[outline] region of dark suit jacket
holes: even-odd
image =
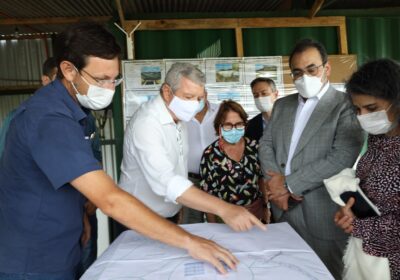
[[[251,119],[248,123],[247,128],[246,126],[245,136],[251,139],[254,139],[258,141],[262,137],[263,133],[263,123],[262,112]]]

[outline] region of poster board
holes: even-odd
[[[235,100],[241,104],[248,114],[250,118],[259,113],[255,106],[250,87],[251,81],[257,77],[267,77],[274,80],[279,91],[279,98],[296,92],[290,73],[287,56],[266,56],[268,57],[218,58],[207,58],[151,60],[126,60],[122,61],[122,72],[124,79],[122,94],[124,127],[141,104],[149,100],[158,95],[161,86],[165,79],[165,76],[173,63],[178,62],[187,62],[193,64],[203,72],[206,76],[206,89],[208,93],[208,100],[212,103],[218,104],[224,100],[229,99]],[[332,69],[330,79],[331,84],[340,90],[343,90],[343,86],[346,79],[356,70],[357,64],[357,60],[356,55],[330,55],[329,59]]]

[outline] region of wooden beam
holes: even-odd
[[[330,26],[338,26],[345,21],[345,17],[339,16],[334,17],[319,17],[310,19],[306,17],[293,17],[271,18],[239,18],[231,19],[233,18],[200,19],[182,19],[160,20],[140,20],[141,24],[138,30],[183,30],[206,29],[234,29],[238,27],[241,28],[263,28],[286,27],[307,27]],[[139,22],[139,20],[127,20],[125,23],[125,27],[132,30]]]
[[[124,14],[122,9],[121,0],[115,0],[116,2],[118,13],[122,27],[124,27],[125,23],[125,19]]]
[[[348,50],[347,33],[346,23],[345,21],[340,25],[338,27],[338,35],[339,49],[339,53],[342,54],[348,54]]]
[[[315,16],[319,11],[324,3],[324,0],[315,0],[315,1],[310,11],[309,16],[311,18],[315,17]]]
[[[183,19],[161,20],[133,20],[135,21],[127,20],[126,23],[126,27],[131,30],[141,22],[141,24],[138,30],[183,30],[206,29],[233,29],[238,27],[238,19],[220,19],[216,18],[214,19]]]
[[[25,94],[33,94],[36,90],[42,86],[39,82],[38,83],[34,85],[18,86],[6,86],[0,87],[0,96],[2,95],[6,95]]]
[[[239,57],[243,57],[244,55],[243,40],[242,29],[240,28],[235,28],[235,32],[236,48],[236,56]]]
[[[180,19],[148,20],[129,20],[125,21],[124,30],[133,30],[139,23],[141,23],[136,30],[184,30],[207,29],[234,29],[236,37],[236,47],[238,56],[244,56],[238,54],[243,54],[243,42],[239,42],[242,38],[242,32],[243,28],[269,28],[292,27],[336,27],[338,31],[339,50],[341,54],[347,54],[348,52],[346,25],[346,18],[342,16],[337,16],[333,17],[315,17],[311,18],[305,17],[262,18],[227,18],[205,19]]]
[[[29,25],[52,24],[71,24],[84,21],[102,22],[106,22],[111,20],[113,18],[110,16],[90,16],[88,17],[61,17],[39,18],[10,18],[0,19],[0,25],[21,25],[25,24]]]
[[[339,26],[344,20],[345,22],[345,17],[338,16],[336,17],[319,17],[310,19],[306,17],[270,18],[247,18],[239,19],[239,26],[243,28],[266,28],[289,27],[304,27],[335,26]]]

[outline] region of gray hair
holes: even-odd
[[[180,85],[181,78],[184,77],[195,83],[199,85],[204,86],[206,82],[205,74],[193,65],[189,63],[183,62],[178,62],[173,64],[166,74],[165,83],[169,85],[174,93],[179,89]]]

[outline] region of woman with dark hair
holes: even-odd
[[[215,134],[220,137],[208,147],[205,150],[201,160],[200,169],[201,180],[200,185],[203,190],[223,200],[234,204],[243,206],[258,218],[267,223],[269,219],[269,212],[267,207],[262,185],[261,172],[258,157],[258,142],[250,139],[244,136],[245,129],[248,117],[241,105],[231,100],[222,102],[220,106],[214,121]],[[207,214],[207,222],[221,222],[220,218],[212,214]]]
[[[359,186],[370,200],[375,204],[381,213],[380,216],[361,218],[355,217],[351,209],[355,201],[354,198],[350,198],[346,205],[335,215],[335,223],[346,232],[351,234],[344,259],[345,265],[344,278],[353,280],[362,279],[400,279],[400,126],[399,122],[400,114],[400,65],[395,61],[388,59],[379,59],[365,64],[356,72],[351,77],[346,86],[346,90],[351,96],[361,126],[368,134],[368,149],[357,165],[356,175],[360,180]]]

